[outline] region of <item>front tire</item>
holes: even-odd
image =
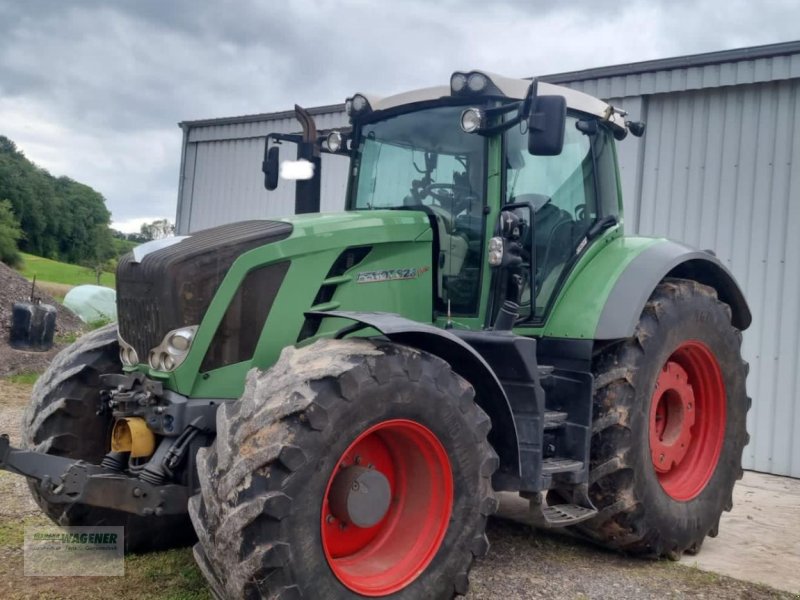
[[[747,442],[746,415],[750,402],[745,389],[747,365],[740,356],[741,333],[731,325],[731,308],[719,300],[714,289],[690,280],[667,279],[656,288],[643,311],[634,337],[604,350],[595,359],[594,423],[591,451],[590,496],[600,512],[597,517],[573,528],[603,545],[636,554],[677,559],[685,552],[697,553],[706,535],[717,536],[721,512],[731,510],[733,484],[742,477],[741,456]]]
[[[277,364],[266,373],[251,372],[242,399],[219,408],[215,443],[197,454],[201,493],[190,500],[190,513],[199,538],[194,555],[217,596],[227,598],[313,598],[338,599],[364,597],[448,599],[467,592],[468,574],[473,558],[487,552],[486,519],[497,507],[490,481],[499,461],[486,439],[491,422],[475,403],[473,388],[435,356],[386,342],[351,339],[323,340],[301,349],[286,348]],[[342,493],[361,485],[377,490],[366,505],[359,505],[356,495]],[[352,514],[341,506],[353,501]]]
[[[57,355],[47,370],[37,381],[23,419],[23,443],[26,448],[49,454],[87,461],[92,464],[99,464],[108,450],[113,417],[107,412],[98,415],[101,375],[121,372],[117,334],[117,328],[114,324],[87,333]],[[52,521],[61,526],[124,526],[125,550],[129,552],[143,552],[188,545],[194,542],[194,534],[187,515],[177,515],[144,517],[116,510],[79,504],[48,503],[42,496],[38,482],[29,480],[29,487],[36,502]]]

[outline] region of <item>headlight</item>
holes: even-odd
[[[343,147],[344,143],[344,136],[338,131],[334,131],[329,133],[326,139],[326,143],[329,151],[335,153],[339,151]]]
[[[506,95],[491,79],[489,74],[478,71],[471,71],[469,72],[455,72],[451,75],[450,82],[450,87],[451,95],[456,96],[494,96],[505,97]]]
[[[198,326],[191,326],[173,330],[167,333],[160,345],[151,350],[148,357],[148,363],[151,368],[155,370],[170,372],[177,368],[185,359],[191,347]]]
[[[119,353],[120,359],[123,365],[127,367],[132,367],[139,364],[139,358],[135,350],[131,345],[124,341],[118,333]]]
[[[346,99],[345,104],[345,109],[347,114],[351,119],[368,113],[372,110],[368,98],[364,95],[359,93],[354,95],[351,97]]]
[[[487,87],[488,83],[488,78],[481,73],[475,72],[470,74],[467,80],[467,84],[471,92],[481,92]]]
[[[456,72],[451,77],[450,84],[452,93],[460,93],[464,88],[467,84],[467,77],[464,73]]]
[[[489,240],[488,249],[488,261],[491,266],[498,266],[502,263],[503,255],[503,241],[501,237],[493,237]]]
[[[467,133],[472,133],[482,128],[484,123],[484,112],[477,108],[468,108],[462,112],[460,120],[460,125],[463,131]]]

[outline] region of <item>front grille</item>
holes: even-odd
[[[168,331],[200,323],[220,284],[235,260],[246,251],[284,239],[292,233],[292,225],[288,223],[262,220],[225,225],[197,232],[178,243],[145,256],[140,263],[135,263],[131,252],[120,260],[117,272],[117,298],[120,336],[134,348],[141,359],[145,360],[150,350],[159,344]]]

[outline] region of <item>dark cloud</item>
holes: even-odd
[[[800,9],[794,0],[763,5],[738,1],[639,1],[605,4],[594,1],[506,0],[490,3],[481,0],[409,0],[390,2],[311,0],[303,2],[249,0],[213,2],[149,0],[127,1],[0,0],[0,133],[15,139],[31,158],[57,174],[68,174],[102,191],[116,220],[175,215],[181,136],[178,121],[286,109],[296,101],[309,106],[338,102],[357,89],[385,94],[446,81],[454,69],[483,68],[514,76],[525,76],[788,40],[795,37]]]

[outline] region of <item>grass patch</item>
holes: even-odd
[[[8,376],[6,380],[11,383],[21,385],[33,385],[37,380],[41,374],[36,372],[25,372]]]
[[[24,264],[19,270],[22,275],[31,281],[35,275],[41,281],[72,286],[97,283],[96,276],[94,270],[83,266],[64,263],[28,254],[22,253]],[[115,275],[111,273],[101,273],[100,285],[115,288]]]
[[[69,332],[65,334],[61,335],[56,335],[54,338],[54,343],[58,345],[68,345],[73,343],[84,333],[81,331],[77,331],[73,332]]]
[[[22,548],[24,541],[24,531],[26,526],[51,526],[53,522],[41,515],[37,515],[24,518],[21,520],[0,522],[0,548]]]
[[[126,557],[126,586],[134,585],[135,589],[146,590],[147,597],[162,598],[168,598],[176,600],[206,600],[211,598],[205,581],[194,560],[191,549],[186,548],[144,555],[130,555]]]

